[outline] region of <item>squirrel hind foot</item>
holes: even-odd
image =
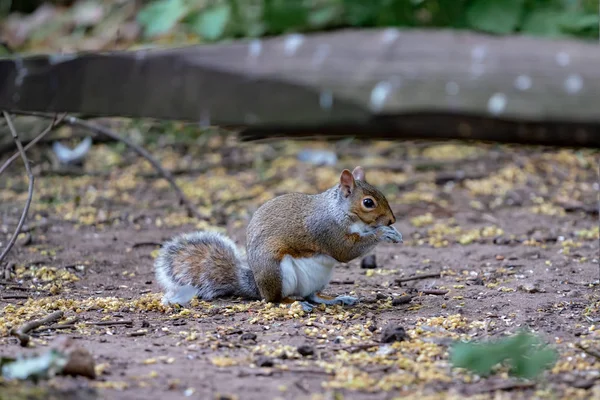
[[[165,293],[162,299],[162,305],[178,304],[183,306],[189,303],[197,294],[197,288],[190,285],[186,285],[173,288]]]
[[[305,298],[305,300],[314,304],[337,305],[353,306],[359,303],[359,299],[353,296],[341,295],[336,297],[324,296],[318,293],[313,293]]]
[[[315,307],[316,306],[307,301],[301,301],[300,304],[302,308],[305,313],[311,313]]]

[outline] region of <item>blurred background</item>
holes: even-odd
[[[190,397],[196,390],[207,399],[217,391],[259,399],[325,393],[338,400],[336,389],[349,391],[349,398],[373,398],[361,393],[397,390],[420,399],[424,393],[448,394],[461,385],[492,393],[505,377],[487,381],[448,369],[447,344],[458,338],[486,338],[515,332],[516,327],[528,326],[554,340],[561,358],[542,383],[517,387],[554,398],[598,398],[600,358],[584,355],[572,344],[581,338],[592,348],[600,348],[598,276],[598,200],[600,176],[597,150],[506,145],[492,143],[356,140],[349,129],[347,138],[331,142],[315,139],[307,141],[240,142],[236,130],[172,121],[79,117],[106,127],[149,152],[172,176],[199,215],[191,215],[162,175],[121,140],[97,134],[81,125],[62,123],[27,151],[36,182],[28,219],[5,263],[0,262],[0,344],[14,354],[21,351],[8,335],[10,327],[56,309],[92,322],[103,309],[113,319],[127,316],[146,329],[133,341],[120,326],[109,332],[73,327],[103,365],[98,371],[101,390],[129,390],[129,398]],[[115,50],[225,42],[240,38],[351,28],[389,27],[458,29],[496,35],[528,35],[550,40],[562,38],[598,43],[599,37],[599,0],[161,0],[149,1],[105,0],[0,0],[0,55]],[[334,291],[354,291],[371,301],[358,310],[323,313],[309,331],[285,310],[256,303],[210,303],[176,312],[161,305],[151,265],[163,240],[192,229],[225,230],[239,245],[245,244],[245,227],[257,207],[277,195],[292,192],[316,193],[335,185],[342,169],[363,165],[368,181],[383,190],[398,219],[397,226],[404,237],[402,248],[380,246],[369,264],[360,259],[338,269]],[[27,198],[28,180],[20,158],[0,175],[0,250],[13,234]],[[294,367],[298,337],[318,347],[322,359],[302,359],[316,370],[272,376],[241,375],[257,353]],[[377,353],[358,348],[352,355],[333,345],[365,345],[365,341],[377,340],[388,320],[404,326],[412,341],[382,346]],[[19,115],[13,121],[25,146],[48,126],[48,119]],[[0,119],[0,166],[14,155],[15,144],[5,121]],[[436,290],[443,295],[420,296],[410,304],[391,300],[424,289]],[[258,346],[226,342],[243,332],[252,332]],[[403,285],[397,280],[410,275],[434,273],[437,278]],[[168,355],[171,362],[144,361],[151,353]],[[199,385],[198,370],[203,373],[210,386]],[[391,369],[359,369],[365,366]]]
[[[72,1],[0,0],[0,12],[2,41],[15,51],[52,51],[99,50],[136,47],[147,43],[166,44],[196,43],[234,38],[281,34],[286,32],[317,31],[348,27],[381,27],[385,26],[465,29],[504,35],[516,33],[550,38],[571,37],[595,40],[599,36],[598,4],[596,0],[315,0],[156,0],[150,1],[130,0],[88,0]]]

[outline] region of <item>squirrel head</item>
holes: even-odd
[[[391,226],[397,221],[384,195],[378,189],[366,182],[365,173],[362,167],[358,166],[351,172],[346,169],[342,171],[340,178],[339,189],[343,197],[348,200],[350,214],[357,216],[362,222],[372,227],[385,226]]]

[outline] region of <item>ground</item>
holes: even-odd
[[[281,142],[241,145],[235,136],[206,135],[178,143],[160,138],[147,146],[165,167],[176,172],[179,185],[208,220],[202,222],[189,217],[166,182],[156,176],[150,165],[115,143],[96,143],[82,169],[57,167],[48,161],[50,147],[41,145],[30,151],[37,177],[34,200],[25,231],[8,257],[10,268],[1,279],[0,322],[0,350],[3,356],[41,352],[60,337],[69,336],[95,356],[97,379],[58,377],[45,384],[60,388],[94,388],[101,399],[199,398],[284,399],[498,398],[591,398],[600,396],[600,360],[575,346],[600,349],[598,280],[600,275],[597,203],[598,187],[597,152],[473,144],[402,142]],[[298,303],[283,306],[241,300],[195,301],[186,308],[171,308],[160,305],[161,294],[153,273],[153,261],[161,242],[175,234],[196,229],[218,229],[229,234],[241,247],[245,245],[245,227],[257,206],[274,196],[291,191],[314,193],[335,184],[342,169],[362,165],[370,182],[384,191],[398,220],[396,226],[405,238],[402,245],[381,245],[375,249],[376,269],[361,268],[361,258],[337,267],[327,294],[356,294],[362,301],[357,307],[326,307],[304,315]],[[559,361],[538,380],[520,382],[508,376],[506,366],[487,379],[449,365],[449,347],[456,339],[485,340],[517,332],[522,327],[530,328],[559,351]],[[0,188],[1,243],[4,248],[26,198],[26,179],[19,159],[2,177]],[[71,329],[37,329],[29,349],[22,348],[8,330],[58,309],[66,312],[62,322],[76,321]],[[339,158],[336,166],[317,166],[297,161],[297,151],[307,147],[337,151]],[[384,344],[381,332],[390,325],[405,328],[407,339]],[[122,325],[96,326],[88,323],[103,321],[132,321]],[[437,273],[438,277],[399,282],[403,278]],[[404,294],[414,295],[411,302],[402,301]],[[174,124],[173,133],[184,129]]]

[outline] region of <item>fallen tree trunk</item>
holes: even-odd
[[[268,39],[179,48],[93,54],[39,56],[0,61],[0,109],[26,111],[83,113],[88,115],[138,117],[194,121],[206,125],[241,126],[246,129],[241,135],[248,140],[278,137],[323,136],[366,136],[373,138],[471,139],[551,145],[600,147],[600,49],[595,43],[561,40],[553,41],[523,37],[497,37],[461,32],[382,29],[361,31],[349,30],[309,35],[297,34]]]

